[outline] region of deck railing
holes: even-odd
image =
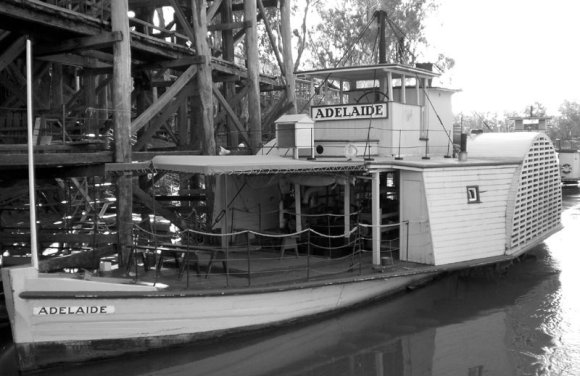
[[[180,282],[185,277],[185,288],[201,286],[240,287],[305,282],[330,278],[355,276],[375,269],[372,264],[371,251],[369,247],[368,226],[359,225],[354,227],[346,234],[331,235],[310,228],[300,231],[289,233],[282,231],[260,232],[247,230],[224,234],[187,230],[176,233],[155,231],[155,227],[147,229],[135,225],[133,254],[136,261],[133,265],[135,274],[138,279],[142,262],[145,272],[154,269],[156,284],[160,279],[161,269],[171,263],[178,270],[177,278]],[[381,243],[381,257],[384,267],[395,265],[398,261],[398,238],[386,235]],[[381,225],[382,233],[393,233],[399,228],[399,224]],[[192,275],[198,277],[192,287]]]

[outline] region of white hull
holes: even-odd
[[[296,320],[352,307],[399,291],[410,285],[434,277],[434,272],[403,275],[390,278],[386,275],[356,280],[305,284],[273,289],[224,290],[209,292],[157,291],[149,286],[128,285],[39,276],[32,268],[12,268],[3,270],[4,283],[12,291],[6,291],[9,312],[21,369],[32,369],[49,365],[55,362],[81,361],[183,343],[206,338],[212,338],[231,333],[284,324]]]

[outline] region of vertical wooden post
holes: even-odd
[[[386,38],[385,34],[386,30],[386,12],[382,10],[378,11],[379,37],[379,52],[378,59],[379,59],[378,63],[383,64],[387,62],[386,55]]]
[[[283,46],[283,51],[286,80],[287,84],[286,89],[287,98],[288,102],[292,104],[292,108],[287,113],[294,114],[297,112],[296,105],[296,91],[294,75],[294,65],[292,53],[292,39],[291,16],[291,7],[290,0],[282,0],[280,5],[281,21],[281,34]]]
[[[108,120],[109,115],[108,110],[108,103],[109,99],[108,91],[108,87],[103,87],[98,94],[98,99],[97,104],[98,108],[97,113],[97,120],[100,128],[104,128],[106,132],[105,122]],[[106,74],[99,77],[98,81],[99,87],[108,79]]]
[[[61,64],[56,63],[52,63],[52,75],[51,100],[51,110],[62,110],[62,106],[64,102],[63,95],[63,68]]]
[[[86,70],[83,70],[82,77],[82,83],[84,90],[85,103],[87,107],[87,111],[85,111],[84,116],[83,133],[95,133],[96,124],[95,119],[96,114],[94,110],[96,107],[96,90],[95,75],[91,72],[86,72]],[[96,60],[93,58],[84,57],[85,62],[90,62]]]
[[[388,71],[390,72],[387,72],[387,91],[388,101],[394,101],[393,94],[393,81],[392,72]]]
[[[195,38],[195,46],[198,54],[206,58],[203,64],[199,64],[199,70],[197,76],[201,120],[203,131],[201,143],[202,150],[202,154],[207,155],[216,155],[216,147],[214,133],[213,110],[212,74],[211,65],[211,52],[206,37],[208,32],[206,12],[207,4],[207,0],[191,0],[192,16],[192,21]]]
[[[186,97],[178,107],[177,126],[179,136],[178,141],[178,150],[184,150],[193,149],[194,142],[200,144],[199,140],[202,132],[199,132],[199,135],[194,135],[193,128],[197,122],[193,121],[193,114],[198,105],[193,106],[194,100],[190,97]],[[176,32],[183,34],[187,34],[188,32],[182,22],[176,22]],[[195,80],[192,80],[184,90],[189,90],[190,93],[194,93]],[[191,10],[188,8],[182,10],[185,16],[191,18],[192,14]],[[184,45],[186,45],[186,42],[178,38],[177,43]],[[182,181],[182,186],[186,183],[187,179],[183,178]],[[191,118],[188,117],[190,108],[191,108]],[[163,10],[157,13],[163,15]],[[171,3],[174,7],[179,5]],[[164,19],[162,25],[165,26]],[[185,23],[188,20],[184,20]]]
[[[136,111],[138,115],[142,114],[149,106],[152,102],[151,85],[151,79],[145,71],[133,72],[134,78],[134,95],[136,103]],[[146,7],[140,7],[135,10],[135,18],[146,22],[153,23],[153,18],[154,10]],[[136,24],[136,31],[140,32],[146,35],[151,34],[148,26]],[[148,125],[138,131],[139,138],[147,130]]]
[[[420,106],[421,105],[422,105],[421,101],[420,84],[420,79],[417,75],[416,79],[416,83],[415,87],[416,93],[416,105]]]
[[[380,258],[381,231],[380,227],[381,223],[380,193],[380,174],[377,170],[372,173],[372,214],[371,212],[372,220],[372,262],[374,266],[380,266],[381,263]]]
[[[36,211],[35,188],[34,158],[33,147],[33,102],[32,87],[33,83],[32,64],[32,41],[27,36],[26,43],[26,82],[27,91],[26,95],[27,109],[27,125],[28,163],[29,193],[29,207],[30,229],[31,261],[32,267],[38,270],[39,265],[37,236]]]
[[[115,163],[131,163],[131,146],[130,142],[131,116],[131,92],[132,91],[130,37],[128,11],[128,0],[117,0],[111,2],[111,19],[112,31],[120,31],[123,37],[121,41],[115,43],[113,50],[114,54],[112,91],[113,101],[113,123],[115,134]],[[116,178],[117,196],[117,223],[119,254],[119,264],[124,267],[128,267],[132,241],[132,172],[125,172]]]
[[[261,118],[259,79],[259,62],[257,34],[257,7],[255,1],[244,1],[244,12],[245,20],[251,24],[246,30],[246,38],[247,70],[248,78],[247,82],[248,92],[248,128],[250,147],[253,152],[256,152],[262,143]]]
[[[345,236],[348,236],[350,232],[350,174],[347,173],[346,178],[346,182],[344,188],[344,204],[343,208],[344,214],[344,232]]]
[[[301,202],[301,193],[300,184],[296,183],[294,184],[295,206],[295,214],[296,230],[294,231],[298,232],[302,231],[302,223]]]
[[[224,60],[234,62],[234,46],[233,33],[232,29],[227,29],[222,31],[222,48]],[[224,24],[228,24],[233,22],[232,0],[224,0],[222,3],[221,22]],[[229,100],[236,94],[235,89],[235,82],[230,81],[226,81],[223,83],[224,87],[224,97]],[[237,147],[239,143],[239,134],[233,130],[228,133],[228,143],[230,147]],[[227,128],[231,130],[233,126],[230,116],[226,117]]]
[[[401,98],[400,102],[403,104],[405,104],[407,103],[406,94],[406,77],[407,76],[403,75],[401,77]]]

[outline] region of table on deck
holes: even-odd
[[[227,256],[230,252],[237,253],[257,251],[262,248],[259,246],[253,245],[247,246],[233,245],[226,248],[219,246],[201,244],[189,245],[166,243],[162,243],[158,246],[146,245],[138,245],[134,248],[146,250],[161,251],[163,258],[163,253],[172,252],[170,253],[178,252],[185,253],[184,259],[180,267],[179,278],[181,278],[184,268],[188,265],[190,261],[194,261],[196,265],[198,275],[199,273],[199,259],[197,256],[198,253],[205,253],[210,255],[210,259],[207,266],[206,279],[211,272],[214,261],[221,261],[225,272],[228,273],[228,258]],[[162,258],[157,265],[157,271],[161,268]]]

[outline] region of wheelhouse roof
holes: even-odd
[[[345,81],[362,80],[371,80],[386,76],[387,72],[391,72],[393,78],[399,78],[403,76],[411,77],[428,78],[438,77],[439,74],[428,70],[401,64],[390,64],[384,63],[382,64],[377,64],[361,66],[344,67],[295,72],[298,76],[313,77],[323,79],[340,79]]]
[[[362,161],[323,161],[286,158],[277,156],[255,155],[230,155],[228,156],[157,156],[153,158],[152,163],[154,169],[174,172],[202,174],[207,175],[220,175],[227,174],[234,175],[267,174],[275,174],[279,173],[288,174],[321,173],[336,173],[352,171],[363,171],[365,167]]]

